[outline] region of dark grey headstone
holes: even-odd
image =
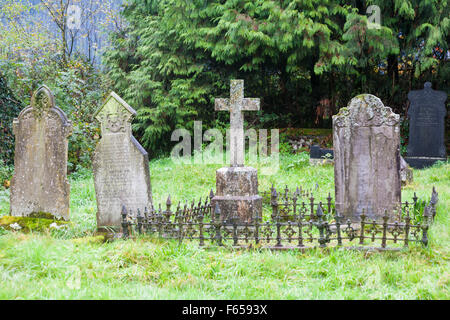
[[[330,149],[322,149],[320,146],[316,145],[312,145],[310,149],[310,158],[317,159],[321,159],[328,158],[333,159],[334,157],[334,151]]]
[[[423,90],[419,90],[411,91],[408,95],[410,106],[408,111],[409,123],[409,143],[407,149],[407,156],[405,159],[413,168],[422,168],[431,165],[438,160],[445,161],[446,155],[445,140],[444,142],[446,108],[445,103],[447,96],[445,92],[432,90],[430,82],[426,82]]]

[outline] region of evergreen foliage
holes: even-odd
[[[449,25],[447,1],[418,0],[394,1],[286,0],[282,1],[266,0],[152,0],[142,1],[130,0],[122,12],[129,24],[127,29],[111,35],[113,47],[106,55],[105,61],[116,91],[139,111],[135,127],[143,143],[153,154],[168,152],[171,132],[177,127],[192,128],[193,120],[202,120],[205,127],[224,127],[228,119],[226,114],[214,112],[214,97],[228,97],[229,80],[236,77],[246,80],[246,96],[262,97],[262,111],[246,116],[253,126],[268,127],[289,127],[330,126],[330,114],[345,106],[351,97],[362,92],[368,92],[378,96],[398,113],[406,113],[406,92],[438,78],[440,87],[445,89],[448,70],[447,58]],[[367,7],[373,4],[380,6],[381,28],[371,28],[368,23]]]
[[[16,100],[11,90],[7,85],[6,81],[2,74],[0,74],[0,135],[2,138],[0,141],[0,166],[4,163],[8,164],[8,165],[13,163],[14,149],[14,136],[12,131],[12,127],[13,119],[19,115],[22,106],[20,102]]]

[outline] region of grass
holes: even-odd
[[[440,164],[428,169],[414,172],[414,183],[404,189],[402,195],[405,200],[410,199],[415,190],[419,198],[429,198],[433,184],[439,193],[438,215],[430,231],[430,244],[428,248],[413,245],[410,250],[378,253],[331,249],[326,251],[314,249],[306,252],[236,251],[221,248],[201,249],[194,243],[178,243],[140,238],[132,240],[102,243],[94,239],[96,204],[91,172],[79,172],[71,177],[71,219],[73,223],[66,231],[55,231],[44,233],[24,233],[0,230],[0,299],[449,299],[450,266],[449,261],[449,218],[450,164]],[[153,160],[150,165],[154,203],[164,203],[169,193],[174,202],[207,196],[215,184],[215,171],[221,165],[175,165],[168,159]],[[329,191],[333,195],[333,170],[331,166],[309,167],[306,155],[281,156],[281,170],[273,176],[259,176],[260,191],[269,190],[272,183],[281,188],[301,186],[314,190],[314,197],[325,198]],[[1,191],[0,196],[0,215],[9,213],[8,191]]]

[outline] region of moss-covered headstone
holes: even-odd
[[[55,105],[54,96],[46,86],[41,86],[32,97],[30,106],[23,110],[13,124],[15,139],[15,155],[14,160],[15,172],[11,182],[10,212],[12,216],[29,216],[60,219],[69,220],[70,187],[67,177],[68,137],[72,131],[72,125],[63,111]]]

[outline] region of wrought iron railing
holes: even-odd
[[[415,194],[411,202],[404,202],[392,213],[385,212],[380,220],[369,219],[363,212],[360,217],[360,221],[356,223],[345,219],[336,211],[330,195],[322,202],[316,202],[312,194],[306,199],[303,194],[286,190],[280,196],[273,187],[270,193],[271,215],[255,216],[251,222],[242,222],[235,216],[227,220],[222,219],[218,204],[213,208],[211,200],[214,196],[212,190],[209,198],[195,203],[179,205],[173,212],[170,196],[167,201],[165,210],[152,208],[138,211],[134,214],[123,207],[122,212],[122,230],[124,238],[145,234],[165,239],[173,239],[179,241],[197,241],[201,247],[208,245],[228,246],[238,248],[302,249],[314,247],[346,247],[358,249],[370,248],[377,249],[399,249],[415,242],[428,246],[428,230],[436,214],[438,195],[434,187],[430,202],[420,201]],[[266,198],[265,205],[269,204]]]

